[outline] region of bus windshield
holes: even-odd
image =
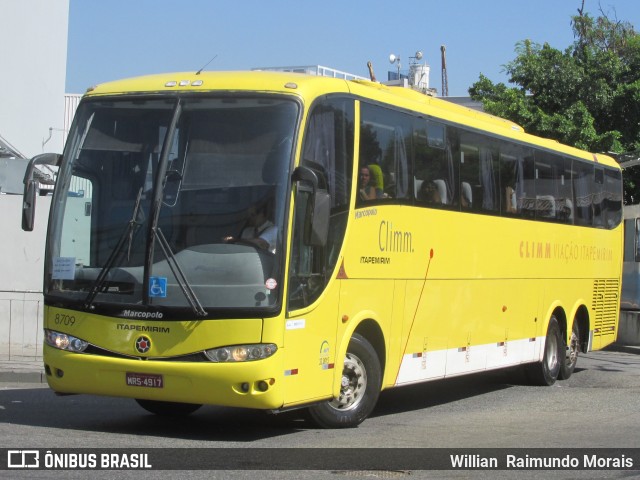
[[[98,309],[101,304],[186,309],[188,315],[215,316],[216,309],[250,310],[254,316],[256,308],[275,310],[279,302],[279,287],[282,283],[283,230],[294,135],[299,107],[295,102],[275,96],[216,97],[96,99],[80,104],[56,186],[45,276],[45,295],[75,302],[79,308]]]

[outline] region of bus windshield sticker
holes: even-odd
[[[149,296],[159,298],[167,298],[167,277],[161,277],[151,276],[149,283]]]
[[[76,257],[56,257],[53,259],[52,280],[74,280],[75,276],[75,265]]]

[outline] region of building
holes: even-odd
[[[0,74],[0,213],[2,232],[0,238],[0,358],[37,358],[42,352],[42,272],[49,197],[38,197],[38,212],[34,232],[27,233],[21,230],[22,182],[27,159],[45,151],[61,152],[64,140],[65,91],[69,0],[0,0],[2,27],[0,31],[0,56],[2,63]]]

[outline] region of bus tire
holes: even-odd
[[[180,417],[189,415],[201,407],[201,404],[196,404],[173,402],[158,401],[152,400],[135,399],[140,406],[149,412],[161,416],[169,416]]]
[[[558,378],[562,363],[565,357],[564,343],[556,317],[553,315],[550,319],[545,341],[543,358],[541,362],[529,365],[527,369],[527,374],[529,379],[532,384],[544,386],[550,386],[554,384]]]
[[[577,363],[580,346],[580,339],[578,323],[574,320],[570,337],[568,341],[565,345],[565,357],[563,362],[561,362],[561,366],[559,374],[559,379],[564,380],[568,379],[573,373]]]
[[[339,398],[309,407],[309,413],[316,424],[323,428],[350,428],[355,427],[365,420],[373,410],[377,402],[380,392],[382,376],[379,358],[374,348],[365,338],[358,334],[354,334],[350,340],[344,362]]]

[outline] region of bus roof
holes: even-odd
[[[351,93],[357,96],[396,106],[437,118],[493,133],[503,137],[507,137],[561,153],[618,167],[618,163],[611,157],[601,154],[594,154],[562,144],[557,141],[527,134],[522,127],[511,121],[469,108],[407,88],[396,86],[390,86],[366,80],[350,80],[288,72],[260,71],[226,71],[222,72],[184,72],[157,74],[124,79],[105,83],[88,89],[85,97],[108,95],[143,93],[157,94],[157,93],[209,91],[253,91],[285,93],[311,99],[329,93]]]
[[[86,95],[105,95],[135,93],[168,93],[178,91],[184,92],[207,91],[258,91],[267,92],[294,93],[303,87],[307,90],[313,90],[314,87],[324,93],[328,91],[337,92],[350,92],[346,80],[287,72],[255,71],[225,71],[223,72],[183,72],[159,74],[124,79],[101,84],[88,90]]]

